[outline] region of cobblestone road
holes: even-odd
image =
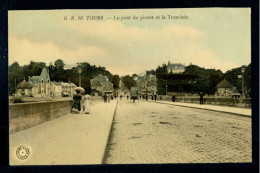
[[[126,101],[119,101],[118,107],[114,119],[112,131],[104,161],[107,164],[112,164],[165,163],[214,163],[237,162],[252,162],[252,157],[251,118],[216,112],[181,107],[169,105],[165,105],[143,101],[134,103]]]

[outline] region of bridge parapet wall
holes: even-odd
[[[212,97],[204,97],[203,100],[204,104],[214,105],[227,106],[236,107],[247,108],[251,108],[251,98],[239,99],[241,98],[230,98]],[[198,97],[179,97],[177,96],[175,100],[176,102],[191,103],[195,103],[199,104],[200,102],[200,98]],[[168,101],[172,101],[170,96],[162,96],[162,100]]]
[[[42,123],[53,119],[67,114],[70,112],[72,103],[74,101],[70,100],[66,100],[64,101],[50,101],[42,102],[26,103],[22,103],[10,104],[9,107],[9,133],[11,134],[31,127]]]
[[[37,102],[17,103],[10,103],[9,106],[9,133],[12,134],[19,131],[29,128],[61,116],[63,116],[69,113],[70,113],[71,108],[73,101],[71,97],[71,99],[67,98],[66,100],[62,100],[42,101]],[[92,97],[91,100],[91,105],[95,104],[101,101],[103,97]]]

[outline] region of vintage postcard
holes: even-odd
[[[175,9],[140,9],[86,10],[20,10],[8,12],[8,28],[9,62],[8,66],[9,80],[9,147],[10,165],[81,165],[104,164],[138,164],[179,163],[252,163],[251,80],[251,8],[177,8]]]

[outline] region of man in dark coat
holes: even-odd
[[[172,102],[175,102],[175,95],[173,93],[172,98]]]
[[[201,91],[199,95],[200,95],[200,103],[202,106],[203,102],[203,93]]]
[[[157,95],[155,93],[154,99],[155,97],[155,102],[157,99]]]
[[[107,101],[107,95],[105,93],[104,98],[104,103],[108,102]]]

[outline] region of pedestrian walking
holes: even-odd
[[[146,95],[146,102],[148,99],[148,95]]]
[[[156,93],[154,97],[155,101],[157,100],[157,96]]]
[[[127,101],[129,99],[129,95],[127,95]]]
[[[203,102],[203,93],[201,91],[199,95],[200,95],[200,103],[202,106]]]
[[[154,99],[154,95],[152,95],[152,102]]]
[[[108,96],[107,99],[108,99],[108,103],[110,103],[110,100],[112,96]]]
[[[83,98],[84,102],[83,107],[83,112],[87,114],[90,114],[90,109],[91,99],[90,95],[86,94]]]
[[[104,103],[108,102],[107,101],[107,95],[105,93],[104,98]]]
[[[71,112],[73,112],[73,108],[78,109],[76,110],[81,111],[81,106],[80,102],[82,98],[81,93],[80,95],[80,90],[76,90],[76,94],[73,96],[73,100],[74,100],[73,104],[71,108]]]
[[[122,95],[120,95],[120,100],[122,100]]]
[[[173,93],[172,98],[172,102],[175,102],[175,95]]]

